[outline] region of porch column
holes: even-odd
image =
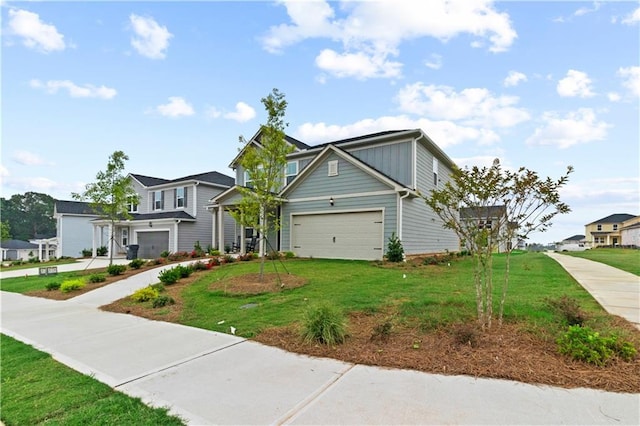
[[[212,245],[214,249],[216,248],[217,236],[217,221],[218,209],[214,208],[212,210],[212,240],[211,238]]]
[[[98,227],[98,226],[94,224],[93,226],[92,245],[92,256],[93,258],[97,257],[97,244],[96,239],[97,235],[96,234]]]
[[[224,228],[223,224],[224,208],[220,205],[218,209],[218,214],[217,216],[219,233],[218,236],[218,249],[222,254],[224,251]]]
[[[240,253],[244,255],[245,253],[246,255],[246,231],[245,226],[241,223],[239,224],[240,228]],[[241,222],[244,222],[244,215],[242,215],[242,219]]]

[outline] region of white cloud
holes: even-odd
[[[153,18],[147,17],[142,17],[131,13],[130,20],[135,36],[131,38],[131,44],[139,54],[152,59],[164,59],[166,56],[166,51],[168,47],[169,41],[173,36],[165,26],[160,26]]]
[[[212,118],[216,118],[220,117],[222,113],[215,107],[211,106],[211,107],[206,108],[205,113],[206,116]]]
[[[610,92],[607,94],[607,98],[612,102],[617,102],[621,100],[621,95],[615,92]]]
[[[38,14],[24,10],[16,9],[10,9],[8,13],[9,17],[8,27],[9,33],[23,38],[23,44],[28,47],[39,51],[45,53],[64,50],[66,46],[64,40],[64,36],[60,34],[54,25],[43,23]]]
[[[640,96],[640,66],[631,66],[629,67],[623,67],[619,68],[617,74],[624,79],[623,86],[630,90],[631,94],[635,96]]]
[[[429,118],[459,121],[466,125],[478,125],[490,127],[511,127],[529,119],[530,115],[525,109],[515,107],[520,98],[513,96],[495,96],[484,88],[467,88],[458,93],[453,88],[446,86],[425,85],[420,82],[408,85],[398,91],[397,100],[402,111],[418,115],[428,115]]]
[[[432,69],[440,69],[442,66],[442,56],[437,54],[432,54],[429,60],[425,61],[425,66]]]
[[[607,135],[607,129],[611,126],[603,121],[598,121],[593,110],[589,108],[582,108],[576,111],[568,113],[565,117],[559,117],[557,113],[551,112],[545,113],[542,118],[543,125],[535,130],[534,134],[526,140],[526,144],[531,145],[554,145],[560,148],[567,148],[571,146],[605,139]]]
[[[574,16],[581,16],[585,15],[589,13],[595,12],[600,9],[601,3],[599,2],[594,2],[592,8],[584,7],[582,7],[578,9],[574,12]]]
[[[324,49],[316,59],[316,65],[321,69],[337,77],[354,77],[358,79],[377,78],[388,78],[399,77],[401,74],[402,63],[386,61],[386,55],[376,55],[370,56],[363,52],[341,54],[329,49]]]
[[[0,164],[0,177],[6,177],[10,176],[10,173],[6,167],[3,166],[5,165]]]
[[[46,161],[39,156],[30,152],[22,150],[14,152],[12,157],[14,161],[20,164],[29,166],[46,165],[53,165],[53,163]]]
[[[243,102],[238,102],[236,105],[236,110],[233,112],[224,113],[223,118],[234,120],[241,123],[248,121],[254,118],[256,115],[255,109]]]
[[[383,131],[390,130],[412,129],[421,128],[436,143],[442,148],[470,141],[489,144],[499,140],[498,134],[490,130],[463,126],[449,121],[434,121],[424,118],[414,119],[404,115],[398,116],[386,116],[373,119],[364,119],[351,124],[343,125],[332,125],[324,123],[305,123],[298,127],[294,136],[311,144],[321,143]]]
[[[323,1],[304,2],[293,0],[283,0],[279,2],[286,7],[291,23],[272,26],[262,39],[263,47],[269,52],[278,53],[289,46],[309,38],[324,38],[342,43],[344,51],[340,53],[326,49],[316,59],[316,64],[339,76],[351,76],[365,78],[372,76],[395,78],[399,76],[401,64],[387,60],[388,56],[398,56],[399,48],[403,41],[427,37],[433,37],[444,42],[462,34],[469,34],[489,43],[489,51],[498,52],[507,51],[517,37],[507,13],[496,11],[491,0],[479,0],[472,2],[461,0],[418,2],[411,0],[342,3],[339,10],[344,17],[337,18],[331,2]]]
[[[640,7],[638,7],[632,12],[625,16],[621,22],[628,25],[633,25],[640,22]]]
[[[169,97],[169,102],[166,104],[162,104],[156,107],[157,112],[162,115],[167,117],[176,118],[182,116],[190,116],[196,113],[193,108],[183,97]]]
[[[567,72],[566,77],[560,80],[557,85],[557,91],[560,96],[567,97],[575,97],[577,96],[583,98],[594,96],[594,94],[591,89],[591,80],[586,73],[572,69]]]
[[[505,79],[503,83],[505,87],[510,87],[517,86],[519,83],[528,81],[527,80],[527,76],[523,73],[516,71],[511,71],[510,70],[508,75]]]
[[[68,80],[52,80],[45,82],[36,79],[32,79],[29,84],[32,88],[41,89],[50,94],[55,94],[61,89],[67,90],[70,96],[76,98],[90,98],[111,99],[116,96],[117,92],[115,89],[104,86],[97,87],[87,84],[80,86]]]

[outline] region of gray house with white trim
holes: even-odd
[[[279,195],[283,201],[279,213],[281,228],[277,235],[268,236],[270,250],[291,251],[302,257],[334,258],[375,260],[383,258],[389,238],[395,233],[401,239],[406,255],[458,251],[460,242],[454,232],[443,228],[441,221],[420,196],[444,185],[450,178],[454,163],[421,129],[388,131],[311,146],[288,136],[285,140],[295,148],[289,156],[283,179],[283,187]],[[235,187],[210,200],[210,209],[214,215],[214,232],[221,242],[226,241],[228,232],[233,232],[233,238],[239,240],[241,249],[245,247],[245,240],[253,233],[236,224],[232,230],[221,226],[230,209],[234,208],[241,196]],[[236,171],[237,185],[247,185],[247,176],[238,163],[242,151],[229,166]],[[248,142],[260,148],[260,131]]]

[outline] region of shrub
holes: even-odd
[[[112,264],[107,267],[107,273],[112,276],[115,276],[123,274],[126,270],[126,265],[114,264]]]
[[[155,265],[161,265],[166,263],[166,258],[162,257],[160,257],[151,261],[152,264]]]
[[[570,326],[577,325],[583,325],[587,318],[587,314],[580,307],[579,303],[576,299],[563,295],[562,297],[555,299],[549,298],[545,299],[547,305]]]
[[[600,366],[604,366],[614,354],[625,360],[631,360],[636,356],[637,352],[634,346],[629,342],[622,341],[618,336],[604,337],[589,327],[585,327],[577,325],[570,326],[566,332],[557,340],[558,350],[561,354],[568,355],[573,359],[588,362]]]
[[[18,266],[23,264],[24,262],[21,260],[20,259],[12,261],[10,266]]]
[[[207,266],[207,269],[211,269],[214,266],[219,266],[221,262],[220,262],[219,258],[215,257],[209,260],[206,266]]]
[[[165,295],[163,295],[157,297],[153,299],[152,306],[153,308],[157,308],[175,304],[175,300],[169,296]]]
[[[371,336],[371,340],[377,340],[385,342],[389,339],[393,329],[393,324],[392,320],[388,319],[383,322],[379,324],[377,324],[374,328]]]
[[[193,268],[189,265],[185,266],[186,265],[176,265],[173,269],[175,270],[178,275],[179,273],[179,278],[185,278],[189,277],[192,273],[193,272]]]
[[[251,253],[242,254],[238,256],[238,260],[241,261],[249,261],[254,259],[254,257],[253,253],[249,252]]]
[[[209,255],[214,256],[218,256],[220,255],[220,251],[216,249],[213,249],[209,250]]]
[[[91,257],[92,255],[92,250],[90,249],[82,249],[81,253],[83,257]]]
[[[400,262],[404,260],[404,250],[401,242],[394,232],[390,238],[387,247],[387,251],[386,256],[388,261],[393,262]]]
[[[175,270],[176,269],[172,268],[170,269],[166,269],[160,272],[158,276],[158,278],[163,284],[170,285],[176,283],[180,278],[180,272]]]
[[[98,250],[96,252],[98,257],[99,256],[106,256],[108,252],[108,250],[106,246],[102,246],[96,249]]]
[[[28,261],[26,262],[31,263],[40,263],[40,260],[38,258],[34,257],[29,257]]]
[[[284,254],[285,258],[289,259],[294,258],[296,257],[295,253],[291,251],[286,251]]]
[[[205,253],[201,246],[199,241],[195,241],[197,242],[194,245],[194,249],[191,254],[191,257],[203,257]]]
[[[232,263],[236,260],[235,259],[233,256],[226,254],[228,255],[223,256],[221,264],[222,262],[227,263]]]
[[[306,342],[318,342],[323,344],[332,345],[343,343],[347,334],[346,329],[347,327],[345,318],[343,314],[337,307],[327,304],[309,308],[306,312],[303,321],[303,337]]]
[[[59,282],[50,282],[46,284],[45,287],[47,291],[51,291],[60,289],[61,285]]]
[[[196,261],[191,265],[194,271],[199,271],[206,270],[207,268],[207,264],[206,264],[202,261]]]
[[[164,291],[165,291],[165,287],[163,283],[156,283],[151,285],[150,286],[150,287],[156,290],[160,293]]]
[[[281,257],[281,253],[275,250],[271,250],[267,255],[267,258],[270,260],[279,260]]]
[[[142,288],[134,292],[129,298],[134,301],[139,303],[148,301],[156,299],[159,295],[159,291],[150,286]]]
[[[472,347],[477,347],[479,343],[480,332],[478,329],[477,325],[473,324],[466,323],[464,324],[460,324],[454,327],[452,331],[453,336],[454,340],[457,344],[464,345],[468,345]]]
[[[104,275],[100,274],[93,274],[89,276],[88,281],[92,283],[98,283],[106,281],[106,277]]]
[[[135,269],[140,269],[145,263],[146,262],[142,259],[136,258],[138,259],[134,259],[128,264],[130,268]]]
[[[81,279],[73,279],[75,280],[71,280],[63,281],[61,285],[60,284],[60,289],[63,293],[67,293],[72,291],[81,289],[85,287],[86,283]]]

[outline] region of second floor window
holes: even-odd
[[[285,185],[287,185],[295,178],[298,173],[298,162],[296,161],[292,161],[287,163],[285,170]]]
[[[138,207],[137,203],[131,202],[129,203],[128,204],[128,212],[131,213],[137,213],[138,211]]]
[[[600,224],[597,225],[597,230],[600,231],[602,231],[602,225]]]
[[[244,186],[249,188],[253,188],[252,180],[250,175],[248,171],[245,171],[244,174]]]
[[[618,226],[617,224],[613,224],[613,230],[616,231],[618,230]]]
[[[156,191],[154,192],[153,203],[153,209],[156,210],[162,210],[163,208],[164,200],[164,196],[163,191]]]
[[[437,187],[438,183],[438,172],[439,164],[438,159],[434,157],[433,160],[433,185]]]
[[[184,186],[180,188],[176,188],[175,191],[175,206],[173,207],[180,208],[185,208],[187,205],[187,190]]]

